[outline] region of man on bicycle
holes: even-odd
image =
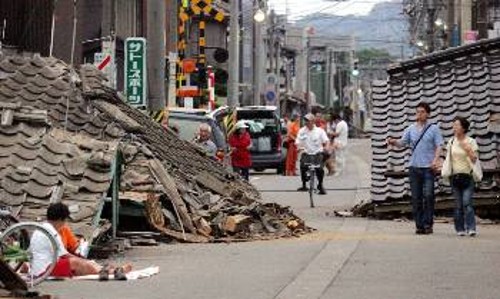
[[[299,130],[296,140],[296,143],[298,150],[303,152],[300,161],[300,169],[301,173],[302,187],[298,188],[298,191],[308,191],[306,184],[308,180],[307,173],[309,164],[313,163],[318,164],[315,170],[316,175],[318,179],[318,187],[319,194],[324,195],[326,192],[323,186],[324,171],[323,153],[327,146],[329,141],[329,139],[325,131],[315,125],[315,115],[309,113],[304,116],[306,123],[306,125]]]

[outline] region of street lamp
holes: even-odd
[[[228,66],[229,70],[228,91],[227,100],[228,106],[233,107],[239,106],[239,39],[239,16],[240,12],[239,7],[239,1],[231,1],[230,12],[231,12],[229,28],[229,34],[230,38],[229,43],[229,59]]]
[[[254,19],[254,29],[253,52],[254,58],[253,81],[253,105],[261,105],[261,88],[263,72],[262,52],[266,51],[263,49],[262,34],[262,30],[264,23],[266,19],[266,14],[261,5],[262,5],[261,1],[256,1],[255,11],[253,19]]]
[[[265,21],[266,15],[263,10],[259,7],[254,15],[254,19],[257,23],[261,23]]]

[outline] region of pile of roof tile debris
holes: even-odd
[[[432,106],[431,122],[438,124],[445,140],[449,140],[453,134],[452,128],[454,119],[458,116],[467,118],[471,123],[470,134],[477,139],[479,147],[479,157],[483,168],[484,176],[475,193],[475,205],[481,217],[500,217],[500,52],[500,39],[492,39],[461,47],[454,48],[404,62],[388,70],[389,80],[373,82],[372,157],[372,201],[358,206],[353,211],[358,215],[371,215],[387,218],[398,217],[403,214],[412,212],[409,203],[410,187],[406,168],[410,154],[408,149],[389,150],[386,144],[386,137],[400,138],[406,127],[415,121],[415,107],[421,101],[426,101]],[[454,200],[451,195],[450,186],[440,180],[434,187],[437,195],[436,209],[440,212],[448,213],[454,209]]]
[[[124,201],[129,200],[142,206],[142,221],[168,239],[189,242],[203,242],[264,239],[292,236],[311,230],[289,210],[274,204],[261,204],[259,193],[249,184],[217,162],[206,157],[202,151],[188,142],[178,139],[174,133],[152,121],[144,113],[125,104],[116,92],[105,86],[105,78],[95,67],[86,65],[76,71],[55,58],[7,56],[0,52],[0,204],[9,207],[16,216],[23,220],[42,220],[49,202],[63,201],[70,206],[72,224],[75,230],[89,239],[94,239],[112,228],[116,230],[126,224],[118,215]],[[112,214],[107,222],[101,217],[107,205]]]

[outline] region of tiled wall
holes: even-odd
[[[372,147],[373,154],[372,175],[372,199],[376,201],[399,200],[410,194],[408,176],[386,176],[387,171],[406,172],[410,149],[389,149],[386,144],[386,137],[400,138],[405,128],[415,121],[415,109],[417,104],[423,100],[431,105],[431,122],[438,124],[446,143],[453,134],[451,125],[456,116],[466,117],[471,123],[471,134],[478,142],[481,163],[484,169],[500,169],[500,51],[487,42],[481,47],[474,48],[469,46],[449,51],[449,56],[445,53],[426,59],[417,59],[389,71],[389,81],[373,81],[373,124]],[[492,174],[487,174],[477,192],[490,192],[499,189],[498,182],[492,179]],[[446,195],[450,190],[439,179],[436,183],[436,193]]]

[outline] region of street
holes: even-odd
[[[370,182],[370,140],[350,140],[347,158],[347,169],[342,177],[325,177],[326,196],[315,196],[316,209],[309,208],[308,193],[294,192],[300,183],[299,177],[278,176],[270,172],[251,174],[251,182],[257,186],[265,200],[291,206],[298,215],[318,231],[300,238],[225,244],[162,244],[157,247],[134,248],[122,256],[114,258],[116,262],[131,261],[136,268],[158,265],[161,273],[151,278],[129,282],[117,281],[100,282],[94,281],[46,281],[37,289],[44,293],[56,295],[60,298],[190,298],[241,298],[263,299],[280,298],[286,299],[299,298],[311,299],[320,298],[363,298],[378,299],[405,298],[409,299],[424,298],[497,298],[500,291],[498,280],[498,270],[500,266],[500,228],[496,225],[478,225],[478,238],[456,237],[451,223],[437,223],[433,235],[415,235],[413,223],[406,221],[382,221],[360,218],[344,218],[335,216],[333,212],[350,208],[360,200],[368,198]]]

